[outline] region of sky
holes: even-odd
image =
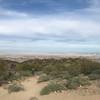
[[[100,0],[0,0],[0,52],[3,53],[66,53],[70,52],[95,53],[100,53]]]

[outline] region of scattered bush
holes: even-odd
[[[70,75],[68,71],[63,71],[62,73],[58,75],[59,77],[60,78],[65,79],[69,79],[73,76],[71,75]]]
[[[66,69],[71,76],[76,76],[80,74],[81,74],[81,67],[78,63],[74,62],[73,62],[68,65],[70,66],[66,66]]]
[[[67,88],[70,89],[77,89],[79,86],[80,85],[78,81],[77,82],[77,78],[73,78],[69,80],[68,79]]]
[[[22,84],[14,83],[10,85],[9,84],[8,91],[10,93],[15,92],[24,91],[24,88]]]
[[[38,82],[38,83],[42,82],[49,81],[51,77],[49,75],[43,74],[39,77]]]
[[[92,80],[100,79],[100,70],[95,70],[89,75],[88,75],[91,81]]]
[[[88,85],[90,84],[89,79],[87,77],[81,76],[76,76],[78,77],[74,77],[68,80],[67,87],[69,89],[76,89],[81,86]]]
[[[100,75],[100,69],[99,70],[95,70],[90,74],[96,74]]]
[[[99,79],[100,79],[100,63],[95,61],[90,60],[85,58],[74,58],[54,59],[50,58],[52,59],[37,59],[25,61],[20,63],[12,61],[6,60],[1,60],[0,58],[0,79],[1,83],[3,82],[7,82],[15,80],[26,77],[27,76],[38,75],[40,76],[38,82],[44,82],[44,81],[61,79],[61,81],[62,83],[59,82],[55,83],[51,83],[43,89],[41,93],[44,94],[49,94],[51,92],[63,90],[63,86],[64,88],[65,86],[70,89],[75,89],[79,87],[81,85],[85,85],[89,84],[89,81],[87,77],[81,76],[79,75],[81,74],[85,74],[83,75],[90,77],[88,78],[92,80]],[[18,91],[18,88],[19,86],[15,84],[9,86],[9,90],[13,91]],[[40,74],[42,73],[43,75]]]
[[[100,79],[100,74],[90,74],[89,77],[90,80],[93,80]]]
[[[21,76],[32,76],[32,71],[26,70],[28,71],[22,71],[20,72]]]
[[[80,58],[79,62],[81,67],[82,74],[83,73],[86,75],[90,74],[94,71],[96,70],[100,70],[100,63],[96,62],[97,61],[92,61],[84,58],[84,59],[81,60]]]
[[[45,87],[41,90],[40,95],[47,95],[51,93],[52,92],[62,92],[60,91],[65,90],[65,87],[63,85],[56,83],[52,82],[50,83]]]

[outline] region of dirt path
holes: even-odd
[[[8,94],[7,90],[5,90],[2,88],[0,88],[0,100],[30,100],[28,99],[35,96],[39,96],[39,92],[41,89],[45,84],[37,84],[37,77],[33,78],[30,78],[26,80],[22,83],[24,85],[25,89],[26,90],[21,92]]]
[[[57,94],[58,93],[49,94],[51,95],[41,96],[39,94],[40,90],[46,85],[45,83],[37,84],[37,77],[32,77],[34,78],[30,78],[26,80],[22,83],[24,86],[26,90],[21,92],[8,94],[7,90],[5,90],[2,88],[0,88],[0,100],[28,100],[32,97],[36,97],[40,100],[100,100],[100,95],[91,95],[83,96],[78,94],[74,92],[72,93],[68,92],[64,92]]]

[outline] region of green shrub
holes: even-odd
[[[44,74],[43,74],[39,77],[38,82],[38,83],[48,81],[52,78],[48,75]]]
[[[41,90],[40,95],[47,95],[51,93],[52,92],[62,92],[60,91],[65,90],[65,87],[64,86],[57,83],[52,82],[50,83],[45,87]]]
[[[2,75],[0,75],[0,81],[6,81],[4,80],[8,81],[9,79],[8,74],[6,73]]]
[[[60,75],[59,73],[59,77],[63,79],[69,79],[73,76],[71,75],[70,75],[68,71],[63,71]]]
[[[67,82],[72,84],[69,84],[69,88],[70,86],[71,85],[77,87],[80,85],[78,84],[84,85],[86,81],[82,79],[79,83],[79,81],[75,76],[78,76],[78,78],[80,74],[83,74],[89,76],[90,79],[100,79],[100,63],[95,61],[89,60],[85,58],[72,58],[56,59],[50,58],[52,59],[37,59],[25,61],[20,63],[7,60],[4,60],[0,59],[0,81],[12,81],[23,77],[24,76],[31,76],[35,73],[36,73],[41,72],[47,74],[43,76],[40,76],[39,81],[40,82],[47,81],[53,79],[53,80],[58,79],[58,78],[63,80],[66,79],[64,80],[69,80],[69,82]],[[42,73],[38,74],[40,75]],[[72,78],[74,77],[75,79]],[[74,81],[77,80],[78,80],[78,81]],[[86,80],[88,80],[87,78]]]
[[[21,76],[32,76],[32,71],[26,70],[27,71],[22,71],[20,72]]]
[[[91,81],[92,80],[100,79],[100,70],[95,70],[89,75],[88,75]]]
[[[77,89],[77,86],[78,88],[80,84],[78,83],[77,78],[73,78],[69,80],[68,79],[67,88],[70,89]]]
[[[82,73],[87,74],[91,74],[92,72],[96,70],[100,70],[100,63],[86,59],[85,58],[80,61],[80,62]]]
[[[9,84],[8,91],[10,93],[15,92],[24,91],[24,88],[22,84],[14,83],[10,85]]]
[[[99,74],[100,76],[100,69],[96,70],[95,70],[91,73],[94,74]]]
[[[90,80],[93,80],[100,79],[100,74],[90,74],[89,77]]]
[[[72,78],[68,80],[67,87],[69,89],[76,89],[80,86],[89,85],[90,83],[88,78],[80,75],[81,76],[77,76]]]
[[[70,65],[66,67],[66,69],[70,75],[75,76],[79,75],[80,73],[81,75],[81,66],[77,63],[74,62],[70,63]]]

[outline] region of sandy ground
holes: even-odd
[[[57,53],[59,54],[55,53],[42,53],[38,54],[40,53],[28,54],[22,54],[24,53],[20,54],[1,54],[0,52],[0,57],[1,59],[14,61],[21,62],[26,61],[32,59],[48,59],[52,58],[56,59],[67,58],[71,57],[72,58],[83,57],[95,60],[100,62],[100,53],[97,54],[93,53]]]
[[[96,93],[95,94],[94,96],[94,92],[96,91],[92,90],[94,91],[87,91],[89,90],[82,91],[81,89],[77,91],[71,91],[70,93],[70,91],[59,93],[53,93],[49,95],[44,96],[40,96],[39,93],[42,88],[47,84],[45,83],[37,84],[37,78],[39,77],[32,77],[34,78],[30,78],[26,80],[23,82],[21,83],[24,85],[25,89],[25,91],[20,92],[16,93],[12,93],[10,94],[6,91],[8,90],[6,90],[1,87],[0,88],[0,100],[28,100],[32,97],[37,97],[38,99],[39,100],[100,100],[100,94]],[[86,91],[88,95],[85,95],[85,93]]]

